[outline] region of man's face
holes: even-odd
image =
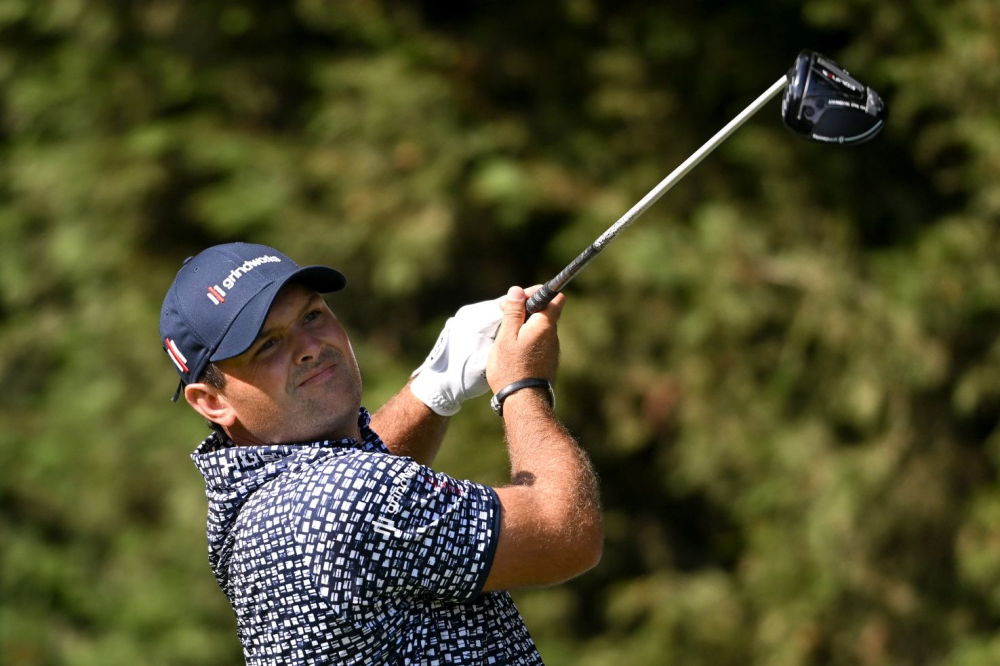
[[[274,302],[261,332],[249,350],[237,357],[218,362],[218,367],[228,378],[223,394],[236,415],[236,423],[228,429],[236,443],[276,444],[358,436],[357,418],[362,388],[360,371],[346,332],[318,293],[300,284],[292,283],[283,287]]]

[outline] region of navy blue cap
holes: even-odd
[[[250,347],[262,328],[274,299],[282,286],[293,279],[321,293],[340,291],[346,284],[346,278],[333,268],[322,266],[300,267],[285,255],[268,246],[248,243],[231,243],[211,247],[186,260],[168,291],[161,308],[160,327],[161,343],[173,362],[183,385],[196,381],[207,364],[240,355]]]

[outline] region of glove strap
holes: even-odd
[[[507,397],[519,390],[527,388],[547,388],[550,405],[554,410],[555,404],[555,394],[551,382],[545,379],[537,378],[528,378],[522,380],[516,381],[504,387],[493,396],[490,402],[491,407],[499,416],[503,417],[503,403]]]

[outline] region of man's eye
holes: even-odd
[[[319,318],[321,314],[321,310],[315,310],[310,312],[306,315],[305,320],[307,323]]]
[[[276,342],[275,338],[270,338],[258,348],[258,353],[263,352],[273,347]]]

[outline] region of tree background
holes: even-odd
[[[185,3],[181,0],[0,0],[0,664],[241,664],[233,615],[206,567],[203,483],[187,456],[207,431],[192,411],[168,401],[177,381],[156,337],[160,302],[182,260],[211,244],[241,239],[275,245],[302,263],[327,262],[348,274],[351,287],[330,302],[349,328],[364,372],[366,405],[374,409],[401,386],[455,308],[549,278],[790,66],[800,48],[822,51],[883,93],[891,119],[877,141],[851,149],[804,143],[781,126],[777,100],[725,143],[572,284],[561,328],[560,415],[593,457],[602,479],[608,541],[600,567],[566,586],[517,592],[517,602],[548,664],[1000,664],[1000,271],[997,263],[1000,204],[1000,5],[994,0],[834,0],[674,3],[584,1],[456,3],[402,0]],[[482,398],[454,419],[438,468],[491,484],[505,481],[501,427]]]

